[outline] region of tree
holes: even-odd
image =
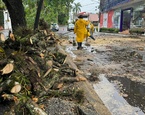
[[[79,1],[78,3],[74,3],[73,12],[73,16],[75,16],[81,11],[81,7],[82,7]]]
[[[49,14],[49,17],[52,17],[51,21],[54,22],[58,22],[60,24],[64,24],[68,21],[69,17],[69,13],[71,5],[72,2],[73,4],[74,0],[44,0],[45,6],[46,9],[47,7],[47,11],[45,10],[47,13],[48,16]]]
[[[38,6],[37,8],[39,0],[0,0],[4,2],[9,12],[12,23],[13,30],[17,29],[20,26],[26,26],[26,21],[28,27],[33,27],[37,23],[34,24],[35,17],[37,12],[36,13]],[[57,22],[60,17],[63,19],[60,19],[62,23],[67,22],[67,21],[69,17],[69,13],[71,5],[74,1],[75,0],[44,0],[43,2],[41,14],[41,18],[42,18],[49,23],[50,22]],[[60,16],[59,14],[63,15],[65,17]],[[1,2],[0,4],[1,6]],[[60,24],[62,24],[61,22]],[[38,20],[37,21],[38,23]]]
[[[66,7],[66,11],[68,18],[69,16],[69,12],[71,11],[72,7],[71,3],[75,2],[73,1],[75,0],[64,0],[64,3]]]
[[[22,0],[3,0],[3,1],[5,4],[7,8],[10,15],[11,20],[12,24],[12,26],[13,30],[17,29],[19,26],[24,26],[25,27],[26,26],[26,22],[24,8],[22,2]]]
[[[4,9],[5,7],[4,2],[3,4],[2,0],[0,0],[0,9]]]
[[[81,7],[82,7],[80,3],[81,2],[77,3],[74,3],[74,6],[73,11],[76,15],[77,14],[81,11]]]

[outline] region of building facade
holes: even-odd
[[[101,0],[100,3],[100,27],[113,28],[117,28],[121,30],[119,31],[123,31],[127,29],[138,27],[144,27],[145,25],[145,0]]]

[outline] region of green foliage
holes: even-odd
[[[141,28],[133,28],[129,30],[130,34],[135,34],[139,35],[144,34],[145,30],[145,29]]]
[[[2,25],[3,27],[4,23],[4,19],[3,10],[0,10],[0,25]]]
[[[100,28],[100,32],[115,33],[118,33],[119,31],[119,29],[113,28]]]
[[[72,6],[70,6],[72,5],[70,4],[74,2],[74,0],[44,0],[43,6],[41,12],[40,18],[43,18],[48,24],[53,23],[66,24],[67,21],[69,17],[69,12]],[[36,13],[37,8],[38,0],[23,0],[24,8],[25,6],[26,18],[28,27],[33,28],[35,19]]]
[[[79,3],[75,3],[73,8],[73,12],[76,14],[81,11],[81,7],[82,7],[80,3],[79,1]]]
[[[24,27],[19,27],[15,30],[15,34],[18,36],[21,36],[22,38],[28,35],[32,35],[32,30],[30,28]]]
[[[36,13],[36,9],[33,8],[31,9],[28,7],[25,8],[26,16],[27,26],[31,28],[33,28],[35,17]]]
[[[6,8],[5,5],[2,0],[0,0],[0,11],[2,8],[2,10]]]
[[[66,15],[67,14],[61,13],[58,15],[58,20],[59,24],[63,24],[62,25],[66,24],[68,19]]]

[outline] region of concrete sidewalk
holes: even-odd
[[[116,33],[112,33],[98,32],[94,32],[94,35],[97,36],[113,36],[126,37],[139,38],[141,37],[142,39],[142,37],[145,38],[145,34],[141,35],[136,35],[126,34]]]

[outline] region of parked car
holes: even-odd
[[[52,23],[50,29],[53,31],[59,31],[59,25],[57,23],[53,23],[53,25]]]
[[[67,31],[75,30],[74,29],[74,24],[73,23],[69,23],[67,26]]]

